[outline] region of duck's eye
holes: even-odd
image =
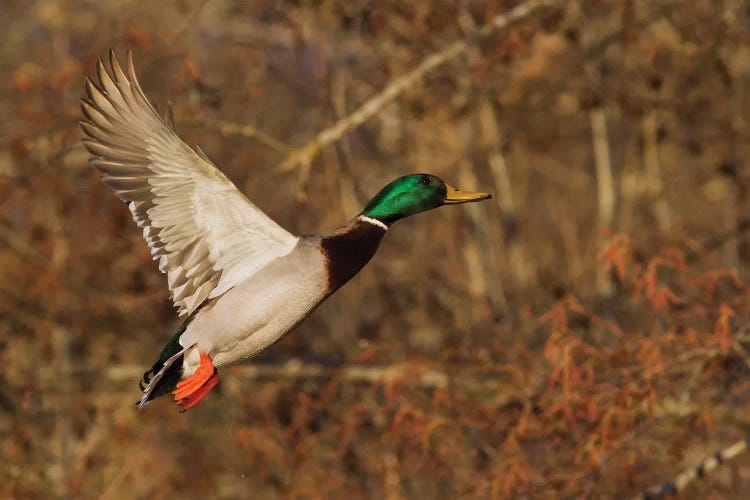
[[[425,186],[428,186],[429,184],[429,179],[426,177],[422,177],[421,180],[421,184]]]

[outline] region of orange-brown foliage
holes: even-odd
[[[744,434],[748,424],[750,309],[745,168],[750,64],[750,21],[746,1],[557,2],[479,40],[380,107],[373,117],[318,152],[294,157],[299,148],[427,58],[504,13],[511,2],[390,1],[248,2],[234,1],[120,2],[4,1],[0,33],[0,498],[172,498],[622,498],[668,478]],[[252,364],[222,371],[219,391],[184,415],[165,398],[136,413],[137,380],[178,325],[164,283],[126,209],[89,169],[77,126],[83,77],[111,45],[121,54],[132,48],[143,87],[162,109],[171,101],[178,129],[189,144],[198,144],[252,200],[292,232],[327,231],[355,214],[384,182],[408,172],[429,171],[467,189],[483,188],[497,194],[492,202],[440,210],[398,223],[369,267],[285,339]],[[743,457],[692,486],[689,494],[733,499],[750,488],[750,459]],[[603,109],[608,167],[593,150],[592,116]],[[611,227],[600,227],[598,199],[609,189],[615,195]],[[611,184],[596,181],[609,167]]]

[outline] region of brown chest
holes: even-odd
[[[384,228],[356,218],[350,225],[330,235],[324,237],[321,241],[321,248],[326,258],[328,279],[328,288],[327,293],[331,294],[348,281],[368,263],[375,253],[386,231]]]

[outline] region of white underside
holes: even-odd
[[[199,365],[199,352],[208,353],[217,368],[250,358],[274,343],[295,326],[315,308],[325,297],[326,279],[325,259],[313,241],[303,238],[291,254],[273,260],[249,279],[228,291],[211,307],[197,313],[180,339],[180,344],[184,347],[195,346],[187,351],[183,363],[183,378],[192,375]]]

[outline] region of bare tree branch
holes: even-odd
[[[288,171],[298,167],[308,168],[312,161],[322,148],[340,139],[343,135],[359,126],[374,116],[385,106],[394,100],[407,89],[423,78],[426,74],[467,51],[474,40],[486,37],[492,33],[528,16],[541,8],[552,4],[551,0],[531,0],[501,15],[497,16],[489,23],[478,30],[467,39],[457,41],[440,51],[432,54],[426,58],[412,71],[391,81],[380,93],[367,100],[357,110],[340,120],[332,126],[322,131],[312,140],[305,145],[290,152],[280,166],[281,170]]]
[[[348,365],[340,366],[327,366],[319,364],[304,363],[298,360],[291,360],[281,364],[249,364],[240,366],[232,369],[238,376],[244,379],[268,379],[281,380],[314,379],[338,377],[353,383],[388,383],[409,374],[412,382],[420,386],[430,388],[445,388],[448,384],[448,374],[425,366],[403,365],[377,366]],[[144,370],[143,366],[133,365],[113,365],[102,373],[103,377],[112,382],[118,382],[136,380],[141,376]],[[88,371],[86,368],[77,368],[78,372]]]

